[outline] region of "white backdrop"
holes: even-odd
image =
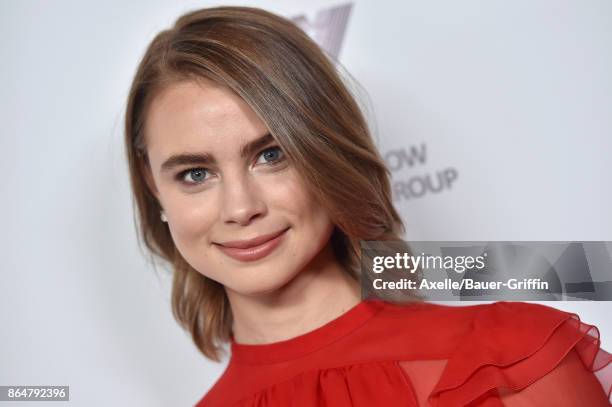
[[[225,365],[207,362],[170,316],[168,273],[161,269],[158,277],[137,246],[122,140],[122,122],[128,88],[138,62],[151,38],[184,12],[219,2],[112,1],[101,2],[33,1],[3,2],[0,6],[0,72],[3,82],[0,106],[3,186],[0,291],[0,385],[70,385],[71,401],[54,405],[91,406],[174,406],[195,404],[222,372]],[[612,115],[612,3],[603,0],[565,1],[372,1],[353,1],[338,59],[359,83],[381,149],[393,167],[396,203],[406,221],[409,240],[612,240],[612,162]],[[599,326],[603,347],[612,351],[612,324],[607,316],[612,309],[609,302],[559,302],[547,304],[579,314],[583,321]],[[304,16],[303,21],[317,22],[319,12],[343,3],[321,0],[261,1],[239,3],[266,8],[289,17]],[[419,184],[442,173],[452,174],[453,182],[417,197]],[[397,157],[413,157],[413,166]]]

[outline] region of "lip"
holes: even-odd
[[[268,255],[274,251],[282,241],[285,234],[289,227],[278,232],[257,237],[253,239],[238,241],[232,241],[220,243],[216,243],[217,247],[225,254],[239,261],[254,261],[262,258]]]

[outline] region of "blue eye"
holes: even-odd
[[[177,179],[182,182],[189,185],[199,184],[205,181],[205,174],[209,171],[204,168],[192,168],[181,172],[177,174]],[[193,182],[185,181],[185,177],[188,175],[192,175]]]
[[[210,177],[210,172],[207,168],[199,167],[195,167],[187,169],[176,174],[176,179],[183,184],[189,186],[194,186],[206,183]],[[264,161],[262,162],[258,159],[257,163],[271,166],[282,162],[284,158],[284,153],[278,146],[274,146],[261,151],[258,157],[263,157]],[[192,179],[188,181],[188,175]]]
[[[263,163],[265,164],[273,164],[281,160],[284,156],[284,154],[282,150],[278,146],[274,146],[266,149],[261,152],[260,157],[265,157],[263,158],[267,161]]]

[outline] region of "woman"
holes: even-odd
[[[406,303],[391,303],[372,298],[361,300],[359,286],[359,240],[400,240],[405,226],[392,204],[388,172],[370,136],[364,117],[331,63],[314,42],[290,21],[256,8],[220,7],[194,11],[179,18],[173,27],[158,34],[148,48],[133,80],[126,113],[126,146],[141,235],[150,251],[173,264],[172,308],[177,321],[190,332],[197,347],[208,358],[219,362],[223,344],[230,343],[232,353],[227,369],[198,406],[426,406],[533,406],[608,405],[609,378],[592,374],[609,363],[610,356],[599,348],[596,328],[580,322],[576,316],[542,305],[513,302],[454,307],[425,303],[417,297]]]

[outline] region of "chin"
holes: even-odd
[[[297,273],[293,272],[289,273],[287,272],[279,275],[277,267],[273,267],[266,269],[271,273],[258,273],[256,272],[251,275],[238,277],[240,281],[235,281],[224,284],[225,287],[241,295],[253,296],[269,294],[280,289],[281,288],[294,278]],[[236,270],[238,274],[242,273],[246,274],[244,270]]]

